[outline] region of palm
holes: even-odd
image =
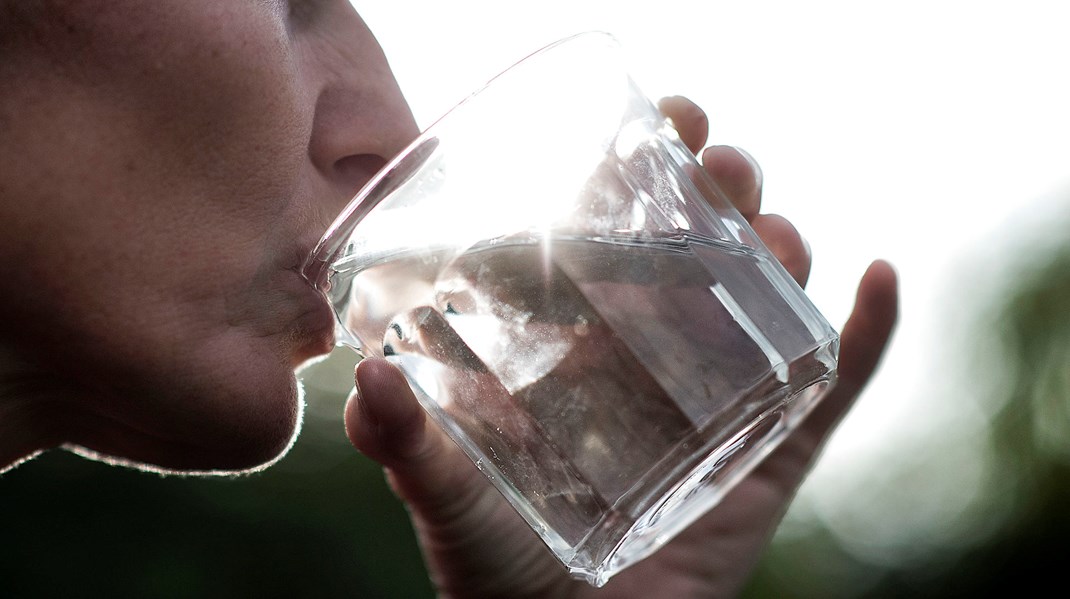
[[[648,559],[623,571],[600,590],[572,580],[518,515],[442,431],[427,419],[401,374],[385,362],[366,359],[357,369],[358,398],[347,405],[346,426],[356,448],[384,465],[399,496],[409,504],[434,583],[446,596],[689,597],[733,596],[741,588],[825,438],[872,373],[887,342],[896,316],[895,276],[890,267],[877,262],[860,283],[857,305],[841,336],[839,383],[806,422],[711,511]],[[729,148],[710,148],[705,155],[705,166],[792,275],[804,285],[809,272],[809,254],[795,229],[781,218],[759,214],[761,182],[744,156]],[[685,142],[696,152],[706,141],[705,117],[693,104],[678,98],[664,102],[661,109],[673,118]]]

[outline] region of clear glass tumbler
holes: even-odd
[[[518,511],[572,574],[597,586],[658,548],[709,509],[798,423],[834,381],[839,337],[705,173],[668,122],[630,79],[619,46],[610,35],[589,32],[555,43],[516,64],[441,118],[364,187],[326,233],[306,264],[305,276],[331,300],[337,314],[337,340],[365,356],[383,356],[401,368],[425,408]]]

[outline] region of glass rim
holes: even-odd
[[[328,280],[330,266],[342,250],[352,231],[372,210],[395,190],[411,178],[419,166],[432,154],[439,144],[437,133],[440,124],[465,107],[503,78],[514,74],[526,65],[542,56],[579,40],[601,39],[607,47],[620,48],[620,43],[612,34],[599,30],[589,30],[564,37],[548,44],[526,55],[498,73],[454,105],[433,122],[402,150],[388,161],[371,179],[360,188],[330,225],[306,258],[300,272],[307,282],[317,290],[323,292]]]

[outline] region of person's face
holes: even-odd
[[[377,42],[346,0],[184,0],[141,2],[85,2],[70,0],[8,10],[16,37],[0,43],[0,218],[5,232],[0,238],[0,346],[10,345],[31,364],[25,387],[50,401],[37,403],[33,421],[50,444],[69,443],[103,455],[172,470],[244,469],[270,461],[288,448],[301,417],[294,368],[332,348],[332,319],[326,303],[299,275],[301,264],[323,231],[355,191],[418,132]]]

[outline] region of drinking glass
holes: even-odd
[[[337,315],[337,341],[364,356],[384,357],[401,369],[426,411],[475,463],[573,575],[599,587],[622,569],[647,556],[712,507],[798,424],[834,382],[839,337],[705,172],[669,122],[631,80],[618,42],[606,33],[585,33],[554,43],[514,65],[437,121],[365,186],[331,226],[305,264],[305,277],[328,297]]]

